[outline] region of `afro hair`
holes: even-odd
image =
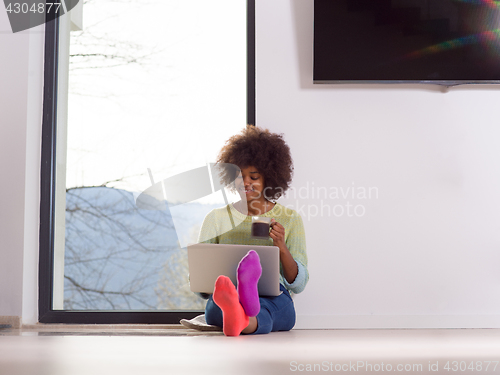
[[[233,164],[241,168],[245,168],[251,166],[255,167],[264,178],[265,198],[274,201],[281,197],[290,186],[293,174],[293,162],[289,147],[283,139],[283,134],[272,133],[266,129],[262,129],[252,125],[248,125],[241,133],[231,137],[225,144],[219,153],[217,163],[228,163]],[[235,176],[230,169],[222,170],[221,177],[221,181],[227,185],[234,181]]]

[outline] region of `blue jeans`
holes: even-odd
[[[295,324],[296,316],[293,301],[289,293],[281,283],[279,288],[282,292],[279,296],[273,297],[259,297],[261,307],[260,311],[256,318],[258,323],[257,330],[252,334],[264,334],[277,331],[288,331],[292,329]],[[221,309],[216,305],[211,295],[206,303],[205,314],[206,322],[211,325],[223,327],[223,318]]]

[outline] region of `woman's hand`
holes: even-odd
[[[279,223],[273,219],[271,221],[271,230],[269,235],[273,240],[273,246],[276,246],[280,248],[280,252],[281,252],[286,248],[285,237],[285,228]]]
[[[281,262],[286,280],[291,284],[295,279],[298,273],[298,268],[297,264],[287,248],[285,241],[285,228],[279,223],[273,219],[271,221],[271,227],[270,236],[273,240],[273,245],[279,247],[280,253],[280,262]]]

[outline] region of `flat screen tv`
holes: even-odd
[[[432,83],[450,86],[467,83],[500,83],[500,1],[486,0],[314,0],[314,83],[357,83],[372,82],[389,83],[404,82]]]

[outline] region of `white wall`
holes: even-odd
[[[2,9],[0,17],[0,169],[2,176],[0,190],[1,203],[0,226],[0,316],[9,316],[22,317],[24,323],[34,323],[37,319],[37,302],[39,201],[40,148],[41,136],[43,60],[44,26],[42,26],[23,32],[12,34],[6,13]]]
[[[301,209],[306,228],[309,261],[310,281],[305,291],[296,297],[298,328],[357,327],[500,327],[500,190],[500,122],[498,118],[500,87],[457,87],[445,93],[433,86],[405,85],[312,85],[313,0],[258,0],[256,13],[257,35],[257,125],[284,133],[292,149],[295,162],[294,188],[305,196],[309,185],[309,198],[282,201]],[[377,187],[379,198],[365,199],[320,199],[312,196],[312,187],[353,187]],[[316,216],[311,215],[321,206],[344,206],[348,203],[365,207],[364,217],[328,216],[326,208]]]

